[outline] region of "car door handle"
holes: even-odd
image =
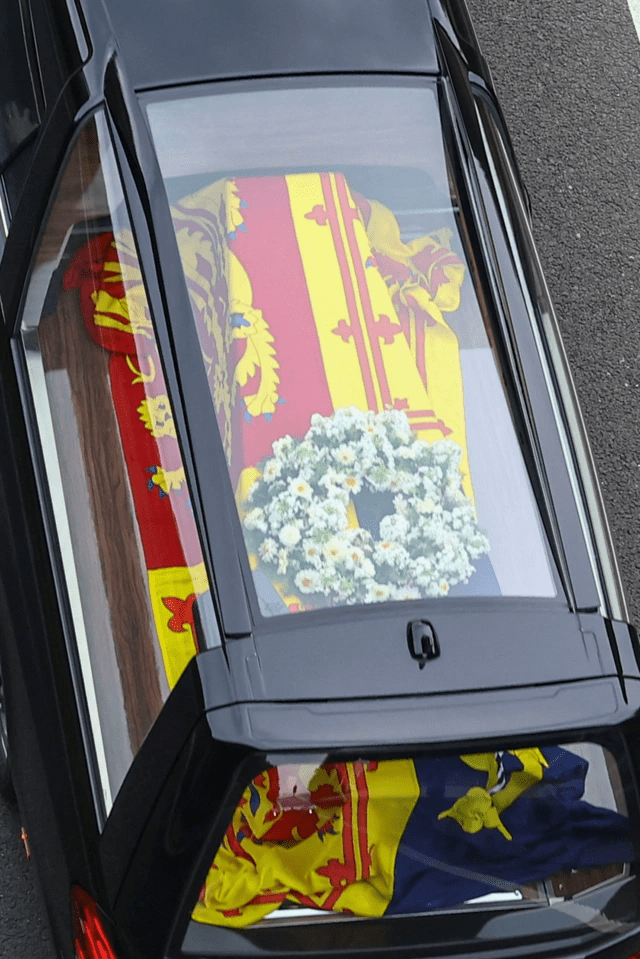
[[[409,650],[411,657],[419,663],[420,669],[424,668],[427,661],[436,658],[440,655],[440,647],[435,630],[431,624],[427,621],[418,620],[409,622],[407,629],[407,638]]]

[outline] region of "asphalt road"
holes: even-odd
[[[640,624],[640,423],[637,412],[639,403],[640,309],[640,47],[626,0],[531,0],[469,0],[480,42],[491,69],[533,207],[534,232],[563,335],[597,465],[633,620]]]
[[[640,333],[640,46],[625,0],[468,0],[483,50],[489,61],[533,205],[535,234],[564,336],[599,472],[633,620],[640,624],[640,424],[638,416]],[[0,959],[55,959],[41,903],[34,864],[25,860],[19,836],[19,817],[16,810],[0,802]]]

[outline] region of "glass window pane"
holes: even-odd
[[[100,114],[83,129],[68,161],[40,247],[26,302],[22,330],[66,582],[107,808],[171,687],[198,648],[193,609],[196,597],[209,590],[167,391],[134,240],[104,118]]]
[[[0,7],[0,36],[4,38],[2,57],[0,61],[0,79],[3,92],[3,99],[0,108],[0,167],[36,127],[38,123],[37,111],[30,69],[25,46],[19,0],[6,0]]]
[[[174,223],[262,614],[266,615],[347,604],[447,596],[553,596],[556,592],[540,521],[489,334],[490,314],[443,136],[437,85],[363,86],[233,92],[147,104],[150,121],[173,210]]]
[[[611,753],[596,743],[585,742],[539,748],[510,749],[456,756],[427,756],[396,760],[271,766],[253,780],[244,791],[191,915],[196,922],[233,928],[341,918],[411,915],[499,901],[505,908],[568,899],[595,886],[627,875],[634,856],[631,829],[618,764]]]

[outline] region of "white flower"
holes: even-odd
[[[268,562],[272,562],[275,560],[278,553],[278,543],[272,538],[266,537],[258,547],[258,553],[261,559]]]
[[[421,594],[420,590],[413,586],[403,585],[398,587],[390,586],[390,592],[389,599],[403,601],[409,601],[421,598]]]
[[[410,563],[411,558],[405,547],[394,541],[388,540],[382,540],[375,544],[374,551],[374,558],[376,562],[380,564],[385,563],[399,570],[405,569]]]
[[[338,471],[332,467],[329,467],[318,481],[318,485],[325,488],[329,492],[331,487],[341,487],[346,477],[345,473]]]
[[[380,533],[381,539],[386,540],[402,541],[407,535],[410,529],[410,525],[407,519],[403,516],[396,513],[383,517],[380,523]]]
[[[425,587],[430,587],[433,582],[435,573],[434,566],[432,562],[427,557],[420,557],[414,561],[413,572],[413,577],[416,583]]]
[[[307,509],[306,516],[308,526],[310,531],[316,529],[325,529],[336,531],[343,529],[346,525],[347,520],[346,511],[346,507],[339,498],[334,497],[329,500],[317,502],[311,502]]]
[[[345,476],[342,484],[345,490],[351,495],[357,495],[362,489],[362,480],[355,474],[349,474]]]
[[[332,456],[335,461],[342,466],[351,466],[355,461],[356,456],[354,448],[352,446],[345,444],[341,444],[338,448],[332,451]]]
[[[322,550],[319,544],[312,540],[307,539],[303,543],[302,549],[303,549],[304,556],[307,562],[316,567],[320,566],[322,562]]]
[[[293,439],[290,435],[286,435],[273,442],[273,453],[276,458],[284,458],[286,454],[293,450],[295,443]]]
[[[367,585],[367,602],[381,602],[390,598],[390,586],[373,581]]]
[[[346,550],[345,561],[348,569],[353,569],[359,566],[361,566],[365,558],[365,552],[359,547],[350,545]]]
[[[381,491],[385,491],[389,489],[389,484],[393,474],[386,464],[378,463],[369,470],[368,479],[374,490]]]
[[[259,529],[262,533],[267,533],[267,524],[264,510],[262,508],[256,507],[245,516],[244,523],[247,529]]]
[[[279,477],[282,471],[282,464],[277,459],[273,458],[265,463],[263,470],[263,480],[270,483]]]
[[[306,463],[313,464],[318,458],[318,451],[316,446],[309,440],[305,440],[297,446],[293,452],[293,455],[296,462],[304,464]]]
[[[370,559],[364,558],[362,562],[354,564],[353,571],[354,577],[359,580],[363,580],[368,581],[375,577],[376,569],[374,565]]]
[[[394,409],[376,413],[351,407],[339,409],[329,418],[314,413],[308,433],[302,440],[286,436],[273,443],[273,457],[264,463],[261,477],[251,486],[246,502],[261,505],[248,510],[244,519],[248,547],[265,563],[277,564],[278,574],[287,578],[287,588],[294,592],[323,595],[329,604],[367,603],[445,595],[454,584],[467,581],[474,569],[470,561],[488,550],[486,535],[478,529],[474,506],[461,487],[461,447],[449,439],[430,444],[415,438],[405,413]],[[349,504],[353,495],[389,492],[393,511],[380,519],[378,535],[364,528],[350,526]]]
[[[301,538],[300,530],[294,524],[287,524],[281,528],[278,534],[280,540],[285,546],[290,547],[297,545]]]
[[[415,443],[411,445],[402,445],[395,449],[395,456],[398,458],[406,459],[414,463],[419,456],[419,449]]]
[[[290,495],[296,498],[301,498],[308,501],[313,497],[313,491],[311,486],[301,474],[298,477],[290,481],[288,488]]]
[[[343,530],[347,525],[347,508],[348,498],[344,491],[338,491],[342,494],[334,496],[327,500],[324,506],[324,510],[327,518],[327,529]]]
[[[324,545],[324,554],[327,558],[333,564],[344,561],[349,544],[345,537],[333,537]]]
[[[334,582],[332,588],[336,593],[339,600],[348,601],[354,592],[354,584],[352,580],[346,577],[339,577]]]
[[[296,575],[294,580],[295,584],[302,593],[311,593],[320,591],[322,584],[320,575],[318,571],[314,569],[303,569]]]

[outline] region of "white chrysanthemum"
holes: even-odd
[[[331,454],[333,458],[340,466],[349,467],[355,462],[356,456],[355,450],[352,446],[342,443]]]
[[[334,564],[344,562],[349,544],[347,537],[336,537],[331,538],[324,546],[324,554],[329,561]]]
[[[420,514],[424,515],[433,513],[436,506],[434,499],[430,496],[426,496],[423,498],[417,498],[413,504],[416,511]]]
[[[293,450],[295,446],[295,441],[290,435],[286,435],[276,440],[275,440],[272,446],[274,455],[277,458],[284,458],[286,454]]]
[[[297,545],[301,538],[301,533],[297,526],[291,524],[287,524],[281,528],[278,534],[280,540],[285,547],[292,547]]]
[[[348,496],[344,491],[338,490],[335,496],[331,495],[329,499],[324,503],[325,525],[327,529],[336,531],[344,529],[347,525],[347,512]]]
[[[314,569],[303,569],[296,575],[294,580],[295,584],[300,591],[304,593],[311,593],[320,591],[322,584],[321,578],[319,572]]]
[[[323,594],[330,603],[356,603],[443,595],[453,584],[467,581],[474,570],[470,560],[488,550],[488,541],[478,526],[473,505],[462,489],[460,468],[462,449],[449,439],[430,444],[415,438],[405,413],[394,409],[376,413],[351,407],[338,410],[330,417],[314,414],[308,434],[301,440],[284,437],[274,443],[274,456],[263,465],[263,476],[252,485],[247,501],[256,506],[245,517],[248,545],[263,562],[277,562],[278,573],[288,577],[289,590]],[[378,536],[363,527],[350,528],[348,508],[353,496],[370,493],[391,493],[393,512],[381,519]]]
[[[342,486],[351,495],[357,495],[362,489],[363,484],[361,478],[355,474],[349,474],[345,476]]]
[[[302,550],[306,561],[312,566],[317,567],[321,565],[323,556],[321,546],[313,540],[306,539],[302,545]]]
[[[375,441],[380,440],[385,436],[381,429],[379,425],[372,419],[365,424],[364,428],[364,432]]]
[[[413,578],[417,584],[423,587],[428,588],[432,586],[434,582],[434,577],[437,573],[432,561],[425,557],[419,557],[414,561],[413,568]]]
[[[350,578],[344,577],[339,577],[333,581],[332,587],[335,592],[338,599],[343,602],[349,602],[353,596],[355,589],[354,583]]]
[[[348,569],[352,570],[357,567],[361,566],[365,559],[365,554],[364,550],[355,545],[349,544],[348,548],[345,555],[345,563]]]
[[[309,530],[318,529],[327,529],[338,530],[342,528],[346,525],[346,509],[339,499],[335,499],[330,501],[316,501],[309,504],[306,515],[307,522]]]
[[[409,601],[421,598],[422,595],[420,591],[417,587],[408,585],[402,585],[400,586],[390,586],[390,592],[389,599],[400,601]]]
[[[401,492],[407,494],[415,494],[419,484],[419,478],[412,473],[404,471],[397,471],[395,476],[389,483],[389,490],[392,492]]]
[[[302,474],[289,482],[288,489],[291,496],[295,498],[300,498],[309,501],[313,495],[313,490],[311,486],[304,477]]]
[[[257,507],[248,512],[245,518],[244,522],[247,529],[257,529],[264,533],[266,533],[268,529],[264,509]]]
[[[390,586],[373,581],[367,585],[366,602],[372,603],[375,602],[383,602],[390,598]]]
[[[370,559],[365,557],[365,558],[361,563],[355,564],[354,563],[353,572],[355,579],[363,581],[370,581],[376,576],[376,569],[373,563]]]
[[[293,514],[293,507],[290,498],[287,494],[278,494],[266,508],[271,520],[277,517],[282,520],[285,520]]]
[[[379,564],[385,563],[395,568],[400,571],[411,566],[411,558],[409,553],[405,547],[395,541],[387,540],[382,540],[375,544],[373,553],[375,562]]]
[[[380,536],[382,540],[387,540],[402,541],[406,536],[409,531],[410,527],[408,520],[403,516],[396,513],[383,517],[380,523]]]
[[[389,490],[390,481],[394,475],[387,465],[377,462],[369,471],[368,476],[368,480],[374,490],[383,492]]]
[[[278,543],[272,538],[266,537],[258,547],[258,553],[261,559],[267,562],[274,562],[278,553]]]
[[[263,470],[263,478],[265,482],[271,483],[279,477],[282,471],[282,464],[277,459],[273,458],[265,463]]]
[[[396,448],[395,453],[395,457],[400,460],[406,460],[413,464],[419,457],[420,451],[417,443],[410,445],[403,445]]]
[[[328,467],[323,474],[318,480],[318,486],[326,490],[330,487],[338,485],[344,474],[332,467]]]
[[[485,553],[489,552],[489,542],[487,537],[483,535],[480,531],[476,531],[474,536],[468,540],[468,547],[471,558],[474,559]]]

